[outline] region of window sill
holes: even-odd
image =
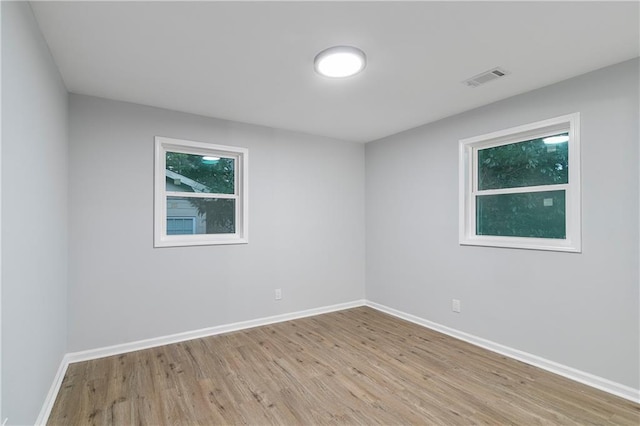
[[[481,236],[483,237],[461,239],[459,243],[461,245],[506,248],[511,248],[531,250],[536,250],[566,252],[581,253],[581,247],[573,244],[568,240],[556,240],[537,238],[505,237],[501,237]]]
[[[216,240],[206,239],[197,240],[180,238],[181,239],[167,239],[169,238],[154,242],[154,248],[174,247],[195,246],[208,246],[221,245],[244,244],[248,244],[248,238],[233,238]]]

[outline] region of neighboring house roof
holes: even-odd
[[[199,193],[203,193],[210,192],[210,188],[203,184],[202,184],[182,175],[172,171],[168,169],[165,169],[165,173],[166,177],[174,181],[178,181],[182,185],[186,185],[192,188],[194,192]]]

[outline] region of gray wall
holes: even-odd
[[[35,21],[28,2],[2,2],[2,248],[2,415],[9,418],[9,424],[34,424],[66,349],[67,265],[67,186],[68,121],[67,93]]]
[[[69,351],[89,349],[202,328],[357,300],[364,298],[364,145],[356,144],[79,95],[70,95],[70,254]],[[249,148],[249,244],[199,247],[153,248],[153,149],[155,135]],[[274,301],[274,288],[282,288],[283,300]]]
[[[638,59],[575,78],[383,139],[366,145],[367,281],[366,290],[368,299],[431,321],[549,359],[639,389],[639,281],[638,200],[639,194],[638,145]],[[458,246],[458,140],[573,112],[581,112],[583,254],[510,249]],[[451,298],[461,299],[463,311],[458,315],[451,311]],[[472,90],[492,90],[489,85]]]

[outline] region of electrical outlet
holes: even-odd
[[[275,289],[275,300],[281,300],[282,298],[282,293],[281,289]]]
[[[452,311],[456,313],[460,313],[461,311],[461,304],[460,300],[456,299],[452,299]]]

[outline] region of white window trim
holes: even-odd
[[[461,140],[459,142],[459,244],[466,245],[499,247],[574,252],[581,252],[581,203],[580,150],[580,113],[574,113],[550,119]],[[560,239],[476,235],[476,216],[477,176],[477,151],[484,148],[523,141],[558,133],[558,131],[568,131],[569,135],[569,169],[568,184],[536,186],[503,190],[499,192],[522,192],[551,191],[561,189],[566,190],[566,239]],[[488,195],[492,192],[484,190],[481,194]]]
[[[154,197],[154,247],[199,246],[203,245],[242,244],[248,243],[248,150],[244,148],[212,144],[157,136],[155,140]],[[196,155],[206,155],[231,158],[236,159],[234,194],[215,194],[215,198],[232,198],[236,200],[235,234],[166,235],[167,211],[167,196],[173,196],[184,197],[186,193],[166,191],[165,171],[166,167],[166,151],[184,153]],[[188,193],[187,197],[208,198],[212,194]]]

